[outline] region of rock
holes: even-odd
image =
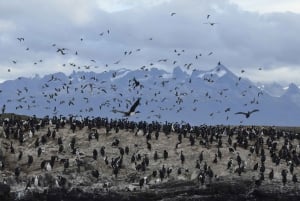
[[[3,201],[10,200],[10,186],[6,184],[0,183],[0,200]]]
[[[199,170],[195,170],[195,172],[194,170],[191,176],[191,180],[195,180],[199,178],[198,177],[200,171]]]
[[[2,149],[0,149],[0,160],[1,162],[4,157]]]

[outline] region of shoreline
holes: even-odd
[[[273,184],[268,184],[256,187],[253,182],[254,181],[242,179],[227,181],[214,181],[213,183],[201,185],[194,181],[172,181],[155,185],[151,185],[148,189],[139,189],[135,191],[121,190],[115,190],[109,189],[105,192],[99,188],[91,188],[87,186],[83,187],[76,186],[69,189],[59,188],[50,188],[42,190],[37,190],[35,189],[28,191],[22,195],[18,194],[18,192],[11,192],[10,197],[6,200],[18,200],[22,201],[37,200],[37,201],[44,200],[48,201],[53,200],[75,201],[84,200],[94,201],[98,200],[105,201],[117,200],[122,201],[128,201],[143,200],[147,201],[158,200],[173,200],[177,201],[186,200],[199,200],[204,201],[231,200],[231,201],[238,200],[279,200],[288,201],[299,200],[300,196],[300,187],[295,191],[292,185],[285,186],[283,188]]]
[[[209,126],[197,127],[166,123],[162,125],[142,122],[131,122],[123,120],[113,121],[106,119],[85,119],[81,121],[54,120],[44,119],[39,123],[33,119],[29,119],[22,122],[6,121],[3,125],[0,135],[0,160],[1,164],[0,169],[1,182],[9,184],[0,189],[0,200],[6,200],[3,196],[8,196],[12,200],[78,200],[82,199],[93,200],[222,200],[250,200],[271,199],[292,200],[300,197],[300,187],[296,176],[300,174],[299,163],[300,157],[299,134],[274,127],[270,128],[252,127],[213,127]],[[31,133],[30,129],[34,129],[35,133]],[[23,132],[22,136],[17,134]]]

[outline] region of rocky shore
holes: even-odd
[[[84,123],[80,122],[75,126],[73,132],[71,123],[59,125],[50,122],[43,125],[33,133],[29,130],[17,127],[15,123],[9,123],[5,126],[0,128],[0,201],[61,200],[67,201],[92,200],[125,200],[163,200],[167,201],[194,200],[208,201],[215,200],[289,200],[300,200],[300,183],[294,179],[300,173],[299,164],[299,134],[272,128],[248,127],[196,127],[187,129],[178,125],[167,124],[157,131],[150,130],[147,124],[139,124],[123,121],[109,122],[105,119]],[[24,132],[22,144],[17,132]],[[279,161],[274,160],[278,156],[282,156]],[[269,144],[272,137],[272,146]],[[244,141],[248,142],[246,147]]]
[[[6,190],[10,187],[1,183],[0,194],[1,201],[12,200],[10,201],[17,200],[27,201],[36,200],[45,200],[50,201],[54,200],[75,201],[85,200],[96,201],[96,200],[107,201],[115,200],[122,201],[134,201],[143,200],[148,201],[152,200],[177,201],[184,201],[182,200],[194,201],[198,200],[205,201],[232,200],[230,201],[247,200],[256,200],[272,201],[276,200],[287,201],[299,200],[300,196],[300,191],[293,186],[289,186],[277,188],[277,185],[266,185],[258,187],[255,186],[251,180],[237,179],[229,181],[224,180],[204,185],[200,185],[195,181],[172,181],[161,184],[151,186],[147,189],[131,191],[127,190],[118,190],[108,189],[105,191],[101,189],[87,187],[76,187],[68,189],[62,188],[36,189],[24,192],[10,192]]]

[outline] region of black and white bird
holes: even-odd
[[[135,102],[131,107],[129,110],[130,111],[125,111],[113,110],[114,113],[119,112],[119,113],[123,113],[124,115],[124,117],[128,117],[137,114],[135,113],[140,113],[140,111],[135,111],[137,107],[140,103],[140,99],[142,98],[138,98]]]

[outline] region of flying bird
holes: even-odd
[[[133,79],[134,84],[133,85],[134,88],[138,87],[140,84],[140,82],[136,80],[135,76]]]
[[[124,117],[128,117],[133,115],[137,113],[141,113],[139,111],[135,111],[137,107],[140,103],[140,99],[142,98],[138,98],[135,102],[131,107],[129,110],[130,111],[125,111],[113,110],[114,113],[119,112],[119,113],[123,113],[124,115]]]
[[[20,42],[25,40],[24,39],[23,37],[19,37],[19,38],[16,39],[20,41]]]
[[[171,16],[173,16],[177,13],[173,12],[172,11]]]
[[[249,118],[252,113],[260,111],[258,109],[254,109],[254,110],[246,112],[237,112],[234,114],[241,114],[245,115],[246,118]]]
[[[63,51],[68,50],[65,48],[57,48],[57,51],[55,52],[59,52],[63,55],[67,54]]]
[[[213,26],[216,24],[219,24],[215,22],[207,22],[202,24],[207,24]]]

